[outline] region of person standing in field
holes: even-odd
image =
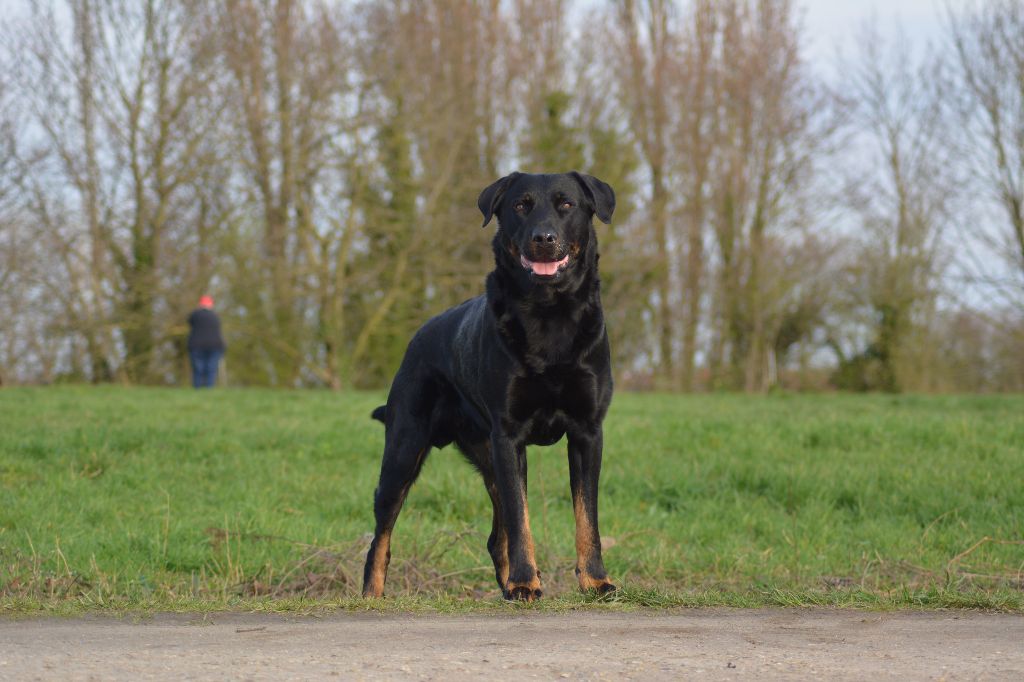
[[[190,331],[187,344],[193,375],[193,384],[194,388],[214,387],[217,377],[218,367],[226,348],[221,333],[220,319],[213,309],[214,301],[209,295],[203,295],[199,300],[199,307],[190,314],[188,320]]]

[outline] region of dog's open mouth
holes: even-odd
[[[567,266],[569,259],[568,254],[558,261],[541,262],[543,261],[531,261],[524,256],[520,256],[521,263],[523,267],[531,271],[533,274],[543,276],[553,276],[561,269]]]

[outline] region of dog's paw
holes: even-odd
[[[585,593],[596,593],[603,596],[614,592],[617,588],[611,581],[606,578],[594,578],[585,574],[581,574],[577,569],[577,575],[579,582],[580,590]]]
[[[526,585],[519,585],[513,586],[509,585],[504,591],[504,599],[511,601],[520,601],[531,602],[541,598],[543,594],[542,590],[538,587],[533,587]]]
[[[587,588],[587,591],[595,592],[602,596],[616,592],[617,588],[614,584],[608,581],[606,581]]]
[[[536,576],[530,580],[520,582],[508,581],[503,590],[504,598],[511,601],[522,601],[531,602],[542,597],[543,593],[539,573],[538,571]]]

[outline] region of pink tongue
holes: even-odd
[[[559,267],[565,265],[568,261],[568,256],[564,256],[561,260],[553,262],[535,262],[527,260],[525,257],[521,257],[522,264],[526,267],[532,270],[535,274],[549,276],[556,274]]]
[[[532,267],[534,273],[542,275],[552,275],[556,273],[559,265],[559,262],[533,262]]]

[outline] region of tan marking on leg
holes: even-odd
[[[394,515],[390,521],[390,525],[378,537],[374,550],[374,554],[370,578],[364,586],[363,597],[381,597],[383,594],[387,571],[390,560],[390,543],[392,530],[410,489],[411,482],[400,489],[399,498],[394,510]],[[429,449],[425,448],[417,454],[417,468]]]
[[[523,532],[525,543],[525,551],[528,564],[535,570],[532,579],[526,582],[507,582],[507,593],[511,594],[516,588],[525,588],[527,594],[522,598],[527,601],[532,601],[540,595],[542,584],[540,578],[540,573],[537,567],[535,556],[535,548],[530,527],[529,512],[524,493],[523,498]]]
[[[579,495],[574,495],[573,499],[576,528],[576,532],[575,541],[578,559],[577,566],[584,565],[591,555],[593,548],[591,541],[592,529],[582,500]]]
[[[496,578],[501,589],[505,589],[508,581],[509,570],[508,547],[508,535],[503,522],[501,505],[496,487],[492,484],[487,485],[488,493],[492,502],[492,529],[495,534],[494,554],[491,555],[495,566]]]
[[[369,578],[364,586],[363,597],[383,597],[387,571],[390,560],[390,544],[393,525],[383,532],[376,538],[376,542],[373,546],[373,559]],[[408,486],[401,493],[400,501],[398,505],[400,510],[408,491]]]
[[[594,578],[589,571],[589,565],[595,549],[592,539],[594,535],[583,501],[579,495],[574,495],[573,500],[576,525],[576,540],[577,560],[576,571],[581,591],[597,590],[606,591],[614,588],[608,578]]]
[[[526,551],[528,564],[536,570],[535,548],[530,524],[529,512],[524,495],[524,515],[523,522],[524,534],[526,542]]]
[[[389,560],[391,531],[386,531],[380,535],[374,548],[374,554],[370,577],[364,588],[363,597],[383,597],[384,588]]]
[[[495,561],[499,582],[505,586],[508,582],[509,570],[508,547],[508,536],[503,527],[499,532],[497,537],[496,548],[497,558]]]

